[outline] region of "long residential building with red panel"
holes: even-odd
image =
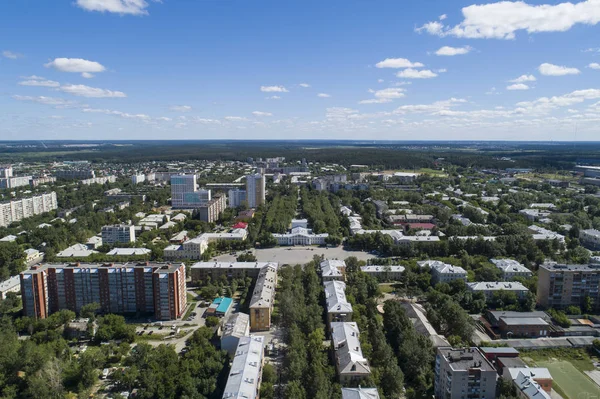
[[[21,286],[24,314],[31,317],[44,318],[57,311],[64,309],[72,310],[78,313],[85,304],[98,303],[102,312],[122,314],[140,314],[153,313],[157,320],[171,320],[182,316],[186,306],[186,277],[184,264],[148,263],[102,264],[60,264],[41,264],[21,273]]]

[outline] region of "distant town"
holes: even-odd
[[[381,160],[369,145],[355,144],[346,151],[337,144],[320,144],[313,159],[309,148],[282,150],[283,155],[266,157],[258,147],[253,156],[210,159],[180,157],[116,161],[88,151],[82,160],[78,148],[95,148],[101,144],[78,146],[57,158],[40,151],[38,156],[0,152],[0,341],[3,347],[1,396],[9,398],[335,398],[339,399],[460,398],[591,398],[600,396],[600,159],[557,152],[556,164],[546,165],[518,151],[508,155],[499,143],[491,151],[483,145],[383,148]],[[326,159],[342,150],[351,155],[334,162]]]

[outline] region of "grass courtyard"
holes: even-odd
[[[553,387],[564,399],[600,399],[600,387],[590,378],[583,371],[590,371],[595,369],[592,360],[586,351],[582,349],[574,350],[570,350],[547,350],[522,352],[521,357],[525,361],[532,367],[543,367],[548,368],[554,380]]]

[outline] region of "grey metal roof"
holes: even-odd
[[[262,374],[262,370],[264,342],[264,336],[252,336],[248,337],[242,337],[239,342],[222,398],[225,399],[235,399],[239,398],[250,399],[256,399],[258,396],[258,387]]]
[[[274,302],[275,290],[277,283],[277,268],[269,264],[262,268],[258,275],[252,297],[250,303],[250,308],[271,308]]]
[[[345,293],[346,284],[340,281],[328,281],[324,282],[325,293],[328,313],[352,313],[352,308],[351,304],[347,301]]]
[[[379,399],[380,397],[378,393],[377,388],[364,388],[361,387],[357,388],[342,388],[342,399]]]
[[[225,324],[223,328],[223,332],[221,338],[222,339],[227,337],[232,336],[239,338],[246,336],[247,332],[249,329],[249,315],[244,313],[235,313]]]

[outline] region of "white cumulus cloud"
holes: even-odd
[[[147,15],[148,13],[146,9],[148,7],[148,3],[144,0],[76,0],[76,5],[81,8],[87,11],[108,12],[112,13],[136,15]]]
[[[590,63],[588,66],[589,68],[597,70],[600,70],[600,64],[598,63]]]
[[[455,26],[445,26],[437,21],[429,22],[416,29],[419,32],[425,32],[442,37],[451,36],[466,38],[481,38],[514,39],[517,31],[524,31],[528,33],[551,32],[563,32],[569,30],[576,24],[595,25],[600,21],[600,2],[596,0],[587,0],[576,3],[566,2],[555,4],[544,4],[534,5],[528,4],[523,1],[503,1],[486,4],[475,4],[462,8],[463,21]]]
[[[117,116],[128,119],[137,119],[146,121],[151,119],[151,117],[145,114],[133,114],[122,112],[122,111],[106,109],[84,108],[81,112],[90,113],[100,113],[108,115],[112,115]]]
[[[192,107],[188,105],[175,105],[170,107],[170,110],[177,112],[188,112],[192,110]]]
[[[68,84],[60,87],[59,90],[76,96],[95,98],[122,98],[126,97],[126,94],[120,91],[114,91],[82,85],[78,85]]]
[[[283,86],[261,86],[260,90],[263,92],[290,92]]]
[[[438,75],[430,70],[418,70],[410,68],[404,70],[397,73],[396,76],[400,78],[413,79],[425,79],[437,77]]]
[[[388,103],[392,102],[392,100],[388,98],[373,98],[375,99],[371,99],[359,101],[359,104],[377,104]]]
[[[322,98],[329,98],[332,96],[326,93],[319,93],[318,92],[317,97]]]
[[[403,58],[388,58],[384,60],[379,62],[375,66],[378,68],[417,68],[425,66],[421,62],[414,62],[414,63],[407,59]]]
[[[523,83],[515,83],[517,84],[510,85],[505,88],[508,90],[514,91],[517,90],[528,90],[529,88],[529,86]]]
[[[257,117],[268,117],[273,116],[273,114],[269,112],[255,111],[251,113]]]
[[[25,80],[19,82],[19,85],[24,86],[47,87],[55,88],[60,86],[60,83],[55,81],[45,79],[45,78],[33,75],[33,76],[28,77],[24,77]]]
[[[468,46],[458,47],[443,46],[435,52],[436,55],[441,56],[451,56],[468,54],[472,49],[473,48],[467,45]]]
[[[267,97],[265,98],[268,100],[280,100],[281,98],[280,96],[274,95],[273,96]]]
[[[579,69],[570,67],[556,65],[548,63],[544,63],[539,66],[538,70],[541,74],[547,76],[555,76],[574,75],[580,73]]]
[[[299,86],[305,88],[311,87],[310,86],[310,84],[304,83],[300,83]]]
[[[533,75],[528,75],[524,74],[515,79],[509,80],[509,82],[514,83],[522,83],[527,82],[536,81],[536,77]]]
[[[78,103],[60,98],[51,97],[43,96],[39,96],[35,97],[31,96],[14,95],[12,98],[19,101],[26,101],[38,103],[53,106],[57,108],[71,108],[75,107],[80,106]]]
[[[21,54],[6,50],[2,52],[2,56],[9,59],[16,59],[24,57]]]
[[[48,68],[53,68],[62,72],[81,73],[84,78],[92,78],[94,73],[104,72],[106,69],[103,65],[97,62],[78,58],[57,58],[52,61],[45,64],[44,66]]]

